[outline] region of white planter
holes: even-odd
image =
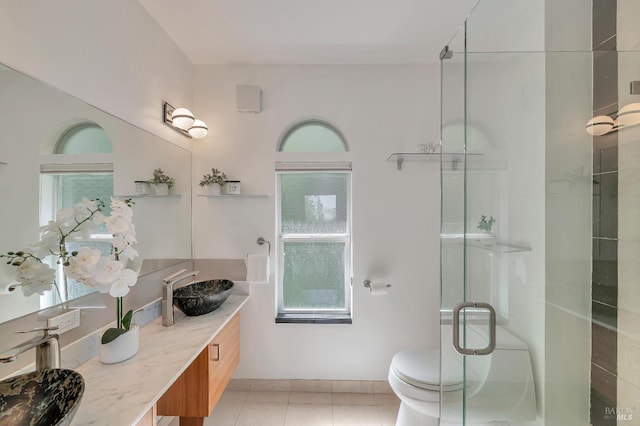
[[[154,194],[157,195],[161,196],[165,196],[169,194],[169,189],[168,184],[164,183],[160,184],[154,184],[153,186]]]
[[[210,195],[220,195],[221,193],[221,185],[219,184],[209,184],[211,185],[207,185],[208,193]]]
[[[131,325],[129,330],[114,340],[106,344],[99,343],[99,360],[105,364],[112,364],[124,361],[134,356],[139,351],[139,327],[136,325]]]
[[[239,181],[225,181],[224,188],[223,186],[224,192],[225,194],[232,195],[240,195],[241,191],[241,182]]]

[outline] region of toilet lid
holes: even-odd
[[[440,391],[440,355],[439,351],[424,351],[416,350],[397,353],[392,360],[391,367],[397,377],[407,383],[425,390]],[[442,391],[446,392],[460,390],[463,386],[463,372],[462,365],[458,362],[452,362],[446,361],[445,368],[442,373]]]

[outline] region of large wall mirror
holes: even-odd
[[[145,260],[145,273],[153,272],[155,265],[167,266],[174,260],[191,259],[191,152],[111,115],[65,93],[0,64],[0,180],[0,253],[21,250],[38,241],[40,226],[55,216],[55,209],[69,207],[83,197],[133,196],[134,221],[138,242],[136,246],[140,258]],[[0,323],[61,303],[59,298],[49,292],[27,296],[15,283],[16,268],[6,264],[6,257],[0,260]],[[177,181],[170,196],[137,195],[134,181],[151,179],[154,168],[161,168]],[[69,299],[83,296],[87,291],[69,292]]]

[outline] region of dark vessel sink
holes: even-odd
[[[66,369],[45,369],[45,370],[27,373],[9,378],[0,382],[0,425],[21,425],[69,425],[77,410],[84,391],[85,383],[83,377],[75,371]]]
[[[234,285],[232,281],[224,279],[215,279],[213,280],[199,281],[177,289],[173,291],[173,302],[186,316],[194,316],[203,315],[213,311],[219,307],[229,296]]]

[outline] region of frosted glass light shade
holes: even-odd
[[[614,125],[614,121],[611,117],[607,116],[596,116],[591,119],[585,126],[586,131],[591,135],[596,136],[600,136],[605,134],[612,130]]]
[[[208,131],[208,127],[207,127],[206,123],[196,118],[193,124],[190,128],[189,127],[188,133],[194,138],[198,139],[203,138],[207,135]]]
[[[626,126],[630,126],[640,124],[640,103],[632,103],[625,106],[619,110],[617,119],[621,125]]]
[[[183,130],[187,130],[194,124],[195,118],[192,112],[185,108],[178,108],[173,111],[172,116],[172,125]]]

